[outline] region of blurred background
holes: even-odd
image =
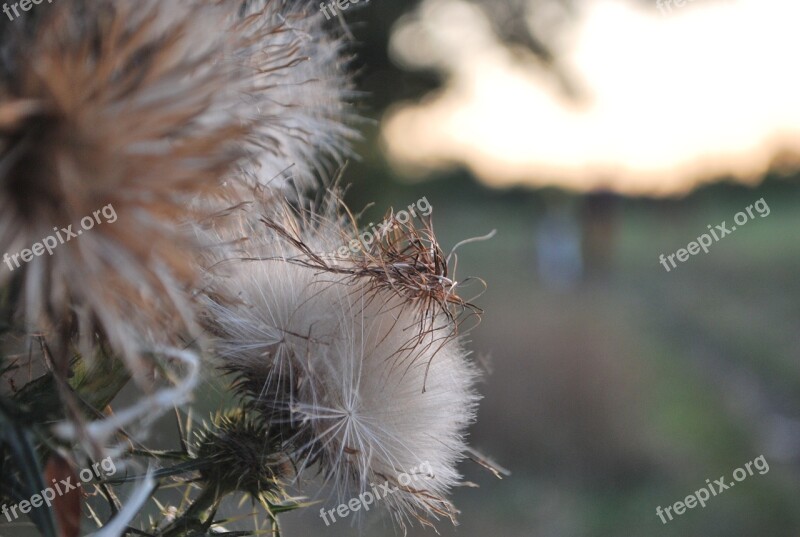
[[[707,536],[800,537],[800,240],[800,192],[800,79],[796,58],[800,5],[790,0],[627,0],[374,0],[353,5],[332,20],[354,34],[363,115],[375,121],[365,126],[359,161],[350,162],[344,175],[350,206],[356,211],[370,204],[364,222],[378,222],[390,207],[400,210],[424,196],[433,206],[433,224],[446,251],[460,240],[498,230],[494,239],[460,247],[456,277],[482,276],[489,288],[476,302],[486,311],[482,324],[470,334],[471,348],[487,369],[478,421],[471,431],[471,444],[513,473],[502,482],[469,460],[462,465],[466,477],[481,486],[457,491],[454,499],[462,512],[458,529],[441,523],[441,535],[522,537]],[[666,507],[763,454],[770,468],[664,525],[656,514],[656,506]],[[373,537],[402,534],[387,522],[370,516],[361,527],[342,522],[326,528],[314,508],[283,517],[286,535],[362,535]],[[658,256],[672,254],[724,220],[730,229],[735,214],[763,198],[770,210],[667,273]],[[435,535],[432,531],[413,530],[410,535]]]

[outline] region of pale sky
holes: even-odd
[[[696,0],[667,14],[622,0],[591,0],[563,40],[562,62],[587,92],[588,100],[579,106],[560,95],[543,70],[513,61],[508,52],[494,40],[479,10],[460,0],[425,0],[421,11],[398,26],[391,44],[397,60],[410,66],[437,66],[449,74],[445,88],[421,103],[408,103],[391,110],[383,122],[384,141],[393,164],[413,177],[454,163],[467,166],[490,186],[556,184],[581,191],[605,187],[631,194],[676,194],[723,175],[734,175],[745,181],[757,179],[777,156],[800,150],[800,62],[796,28],[800,18],[800,0]]]

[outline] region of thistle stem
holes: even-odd
[[[215,510],[226,493],[217,486],[208,484],[186,510],[183,514],[171,523],[160,533],[161,537],[183,537],[193,533],[208,522],[208,520],[201,520],[202,515],[211,510]]]

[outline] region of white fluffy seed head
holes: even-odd
[[[301,474],[316,463],[344,502],[387,482],[394,492],[381,500],[403,527],[413,517],[426,521],[444,516],[454,518],[455,510],[447,500],[450,489],[462,479],[455,467],[466,449],[465,429],[473,421],[477,399],[473,388],[477,373],[457,338],[453,337],[446,315],[436,319],[434,328],[420,335],[418,311],[387,290],[374,290],[341,274],[320,271],[289,262],[302,254],[298,247],[264,226],[256,240],[249,239],[243,257],[257,261],[238,263],[216,282],[220,295],[236,297],[235,303],[209,300],[209,318],[219,339],[218,353],[222,367],[237,374],[240,389],[252,398],[254,406],[268,418],[284,424],[285,441],[292,446]],[[295,219],[286,218],[287,228],[298,230],[304,244],[317,253],[336,250],[341,233],[330,227],[305,227]]]
[[[248,0],[243,3],[230,2],[237,6],[229,31],[237,35],[236,46],[229,51],[231,63],[239,66],[241,74],[233,96],[232,109],[234,114],[256,127],[249,143],[254,157],[243,169],[249,185],[259,185],[288,193],[295,189],[303,190],[327,179],[347,156],[351,156],[350,141],[361,137],[353,125],[359,121],[351,103],[357,98],[348,69],[349,61],[346,55],[346,42],[323,28],[324,20],[316,7],[305,1],[263,0]]]

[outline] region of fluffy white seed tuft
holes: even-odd
[[[270,228],[252,229],[241,257],[252,261],[234,264],[216,283],[220,296],[236,297],[234,302],[208,300],[213,331],[219,336],[218,354],[224,369],[237,373],[240,388],[252,398],[254,407],[283,426],[284,439],[295,455],[301,475],[315,464],[332,484],[343,502],[386,482],[398,491],[381,500],[403,527],[413,517],[426,522],[444,516],[454,518],[455,510],[447,499],[450,489],[461,481],[455,466],[466,450],[465,429],[473,421],[477,399],[473,387],[477,374],[458,340],[449,328],[450,318],[439,314],[430,330],[420,333],[419,311],[407,304],[405,298],[387,289],[375,289],[342,273],[321,271],[294,263],[305,251],[322,252],[334,250],[342,239],[335,226],[310,226],[284,214],[285,227],[298,233],[303,249]],[[424,467],[409,484],[404,475]]]

